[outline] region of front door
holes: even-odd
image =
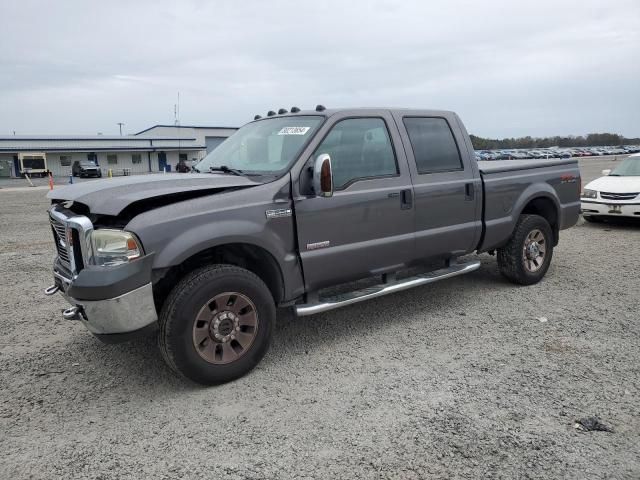
[[[164,152],[158,152],[158,159],[159,171],[162,172],[166,171],[167,164],[167,160],[166,153]]]
[[[372,275],[393,272],[406,266],[413,257],[414,249],[412,187],[406,159],[402,148],[393,148],[401,144],[392,118],[387,111],[372,112],[371,116],[356,118],[341,118],[347,115],[335,115],[319,134],[323,138],[312,156],[314,160],[319,154],[328,154],[331,159],[334,183],[334,193],[332,197],[300,196],[294,200],[300,253],[307,290],[314,291],[332,284],[345,282]]]

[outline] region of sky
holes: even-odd
[[[328,107],[399,107],[456,110],[472,134],[494,138],[517,136],[578,135],[596,132],[620,133],[628,137],[640,137],[640,0],[432,1],[410,0],[293,2],[264,0],[170,1],[2,0],[0,7],[0,134],[118,134],[118,121],[127,135],[156,124],[174,124],[174,106],[180,93],[179,120],[182,125],[239,126],[272,109],[298,107],[306,110],[320,103]]]

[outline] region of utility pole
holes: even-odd
[[[180,110],[180,94],[178,91],[177,96],[177,102],[174,106],[174,125],[179,127],[180,123],[179,117],[180,115],[179,108]]]
[[[121,137],[122,135],[122,126],[125,125],[123,122],[118,122],[117,124],[119,125],[120,135]]]

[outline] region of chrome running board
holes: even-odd
[[[481,263],[480,260],[466,263],[452,265],[449,267],[425,273],[406,278],[394,283],[388,284],[381,284],[333,296],[321,297],[318,303],[300,304],[295,306],[295,311],[298,316],[305,316],[323,312],[404,290],[472,272],[478,269]]]

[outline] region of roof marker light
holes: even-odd
[[[321,112],[325,110],[326,110],[325,106],[318,104],[315,108],[316,111]]]
[[[289,112],[286,109],[282,108],[281,108],[278,110],[278,114],[285,114]]]
[[[296,107],[298,106],[293,106],[290,111],[292,112],[290,113],[296,113],[300,112],[300,108]]]
[[[272,117],[270,116],[275,116],[276,114],[277,113],[271,110],[269,112],[268,110],[267,116]]]
[[[254,118],[254,120],[257,120],[262,118],[262,116],[260,115],[255,115]]]

